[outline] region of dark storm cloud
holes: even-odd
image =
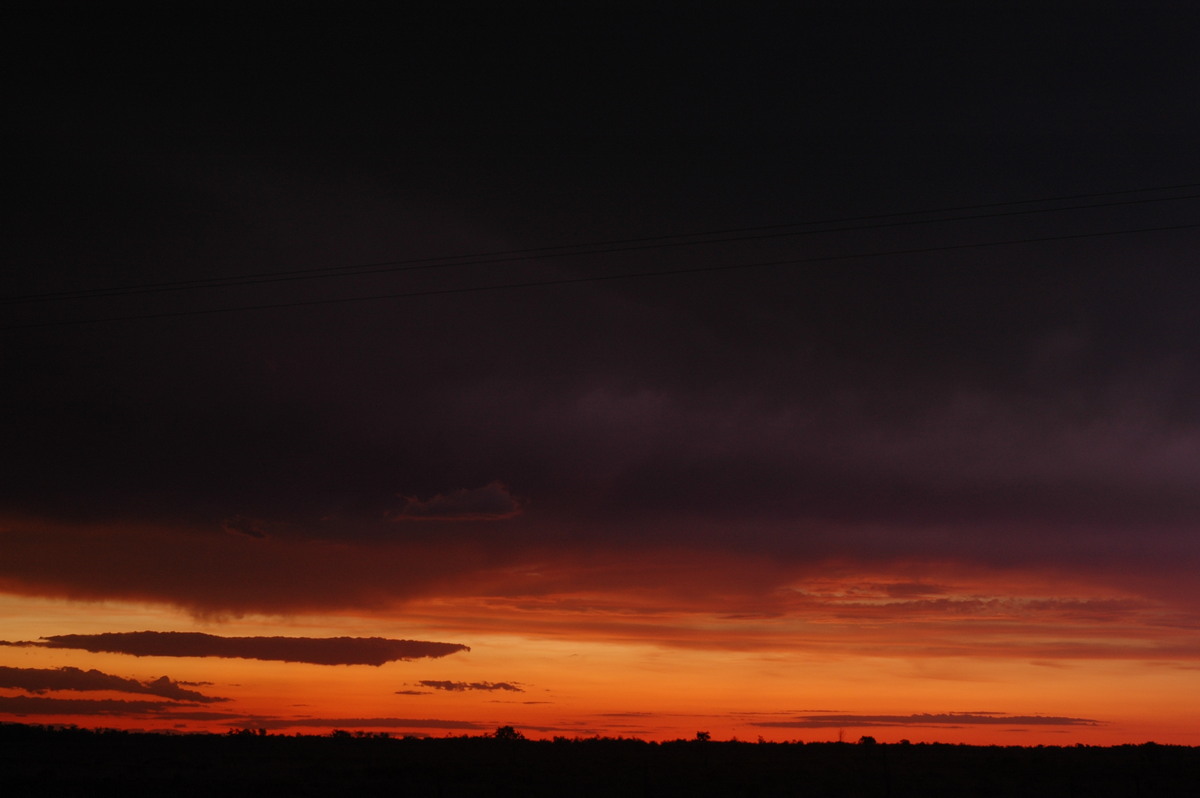
[[[344,42],[301,20],[280,37],[275,18],[166,27],[197,38],[95,38],[96,20],[19,18],[26,69],[12,87],[15,211],[4,297],[65,292],[71,297],[6,303],[3,326],[258,306],[260,311],[3,332],[6,383],[5,473],[0,482],[0,588],[28,594],[173,602],[199,613],[374,608],[442,592],[543,593],[557,567],[597,591],[660,586],[637,561],[685,547],[729,563],[664,587],[718,601],[732,580],[767,593],[813,562],[929,560],[1103,571],[1159,592],[1194,593],[1200,499],[1199,339],[1194,231],[1035,243],[1032,239],[1195,222],[1195,199],[974,219],[846,230],[680,247],[627,245],[584,256],[465,263],[439,256],[620,240],[1175,184],[1198,179],[1192,11],[1107,8],[1083,21],[1066,11],[949,13],[937,5],[890,14],[803,8],[750,15],[645,12],[636,26],[598,13],[582,27],[565,17],[412,18],[402,29],[347,22]],[[807,258],[777,267],[316,306],[303,302]],[[729,576],[743,554],[774,566],[757,580]],[[573,564],[612,551],[618,566],[582,574]],[[937,251],[980,241],[1031,243]],[[213,277],[258,275],[217,287]]]
[[[57,527],[19,522],[0,532],[0,581],[8,589],[53,595],[60,593],[78,598],[118,596],[133,600],[169,601],[204,616],[254,607],[269,612],[319,610],[335,606],[370,608],[425,593],[435,584],[450,585],[487,565],[487,547],[477,550],[458,545],[447,551],[445,541],[391,541],[387,546],[349,545],[335,541],[290,540],[274,537],[262,540],[208,530],[192,531],[167,527],[66,525]],[[498,539],[494,547],[503,550],[509,542]],[[392,526],[377,518],[377,524]]]
[[[479,489],[459,489],[446,494],[439,494],[427,500],[422,500],[412,496],[405,496],[403,506],[387,515],[390,519],[396,521],[489,521],[513,518],[520,514],[523,508],[502,483],[493,482]]]
[[[62,667],[54,669],[20,668],[0,666],[0,687],[13,687],[35,693],[66,690],[79,691],[108,690],[129,693],[143,693],[176,700],[204,703],[226,701],[226,698],[208,696],[181,686],[188,683],[176,682],[164,676],[151,680],[143,681],[115,676],[94,669],[84,670],[72,667]]]
[[[471,682],[440,680],[422,680],[418,682],[423,686],[450,692],[477,691],[499,691],[524,692],[524,689],[512,683],[506,682]]]
[[[1001,713],[919,713],[905,716],[895,715],[822,715],[806,716],[787,721],[769,721],[751,722],[751,726],[779,728],[879,727],[928,726],[937,727],[953,727],[973,725],[1075,726],[1096,726],[1102,723],[1094,719],[1051,716],[1030,716],[1008,715]]]
[[[1194,539],[1145,529],[1137,546],[1115,531],[1047,524],[1025,528],[1001,524],[867,524],[688,517],[684,521],[656,516],[649,519],[631,518],[615,529],[609,521],[569,520],[570,538],[564,540],[551,523],[542,543],[521,545],[519,530],[485,539],[473,538],[457,527],[439,540],[351,544],[317,541],[258,540],[222,534],[180,535],[169,530],[103,529],[40,526],[25,533],[0,533],[0,583],[13,593],[166,602],[208,618],[249,611],[282,613],[345,609],[372,610],[427,597],[492,596],[480,609],[520,625],[536,622],[536,609],[572,612],[597,604],[617,610],[623,600],[686,611],[776,616],[795,612],[841,613],[848,617],[900,617],[910,610],[942,618],[997,609],[1054,616],[1116,617],[1138,611],[1139,596],[1183,610],[1200,602],[1191,574],[1196,557]],[[1131,603],[1096,602],[1105,592],[1087,591],[1044,604],[1001,602],[1005,590],[972,595],[931,595],[926,599],[898,600],[882,588],[868,590],[860,607],[851,594],[837,599],[810,592],[805,586],[812,577],[845,572],[861,586],[879,581],[871,573],[900,558],[913,562],[921,551],[947,566],[924,571],[944,578],[957,568],[1034,567],[1098,585],[1107,583],[1132,592]],[[612,617],[578,618],[582,626],[607,627]],[[459,634],[470,634],[470,626],[455,626]]]
[[[79,649],[94,652],[111,652],[142,656],[199,657],[222,657],[332,665],[381,665],[393,661],[404,661],[420,658],[436,658],[470,650],[467,645],[381,638],[224,637],[194,632],[142,632],[77,635],[58,635],[45,638],[36,645],[49,648]]]

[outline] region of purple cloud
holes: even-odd
[[[35,646],[130,654],[136,656],[203,657],[237,658],[330,665],[381,665],[387,662],[440,657],[471,649],[461,644],[379,638],[227,637],[191,632],[141,632],[49,636]]]

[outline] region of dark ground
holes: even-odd
[[[11,724],[0,726],[0,759],[6,796],[142,795],[197,796],[201,795],[634,796],[917,796],[1193,796],[1200,779],[1200,749],[1152,744],[1106,747],[986,747],[934,744],[795,744],[679,741],[659,744],[617,739],[535,741],[488,738],[400,739],[342,734],[338,736],[172,735],[51,729]]]

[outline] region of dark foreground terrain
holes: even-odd
[[[402,739],[341,733],[332,736],[172,735],[92,731],[0,724],[1,793],[12,796],[152,795],[181,796],[241,795],[352,796],[875,796],[894,798],[925,796],[1087,796],[1196,796],[1200,787],[1200,749],[1152,744],[1111,747],[984,747],[932,744],[807,744],[682,741],[657,744],[621,739],[535,741],[486,737],[431,739]]]

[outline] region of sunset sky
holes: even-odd
[[[182,731],[252,728],[323,735],[336,728],[434,736],[487,733],[509,723],[527,735],[794,740],[875,739],[1035,745],[1200,742],[1200,63],[1195,7],[1141,2],[1104,4],[808,3],[682,11],[597,2],[551,16],[499,5],[441,3],[403,18],[335,11],[71,12],[39,4],[5,13],[9,70],[6,193],[14,199],[0,284],[4,399],[0,489],[0,721]]]

